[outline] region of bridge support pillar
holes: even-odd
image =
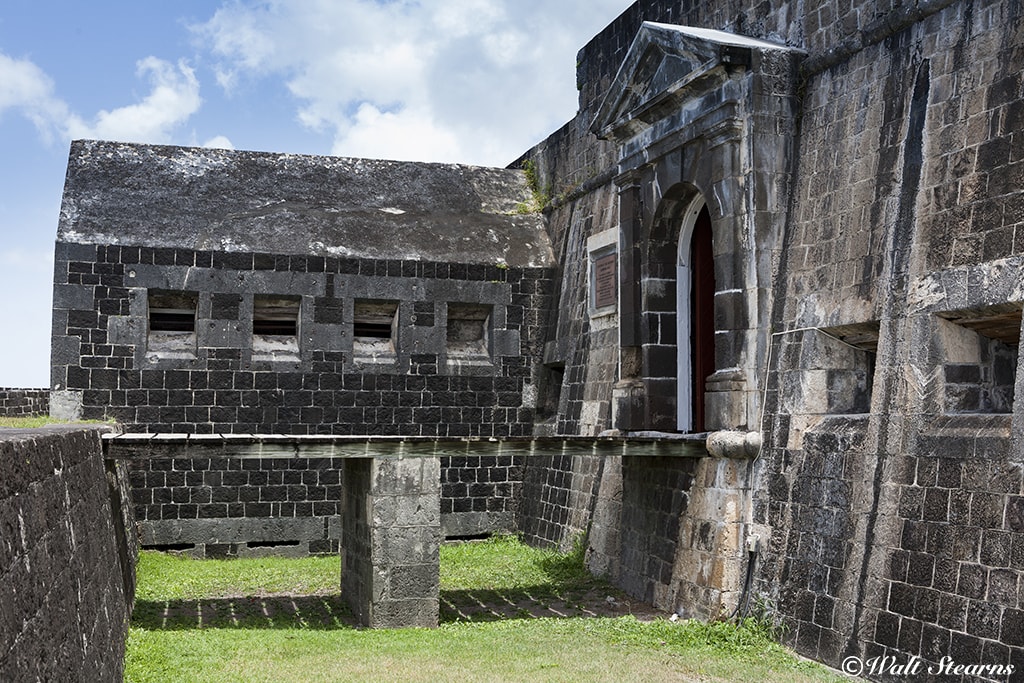
[[[343,597],[361,625],[372,628],[436,627],[439,615],[439,547],[442,539],[440,523],[440,463],[438,457],[395,458],[391,457],[345,459],[343,499],[341,591]]]

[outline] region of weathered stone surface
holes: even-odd
[[[1019,347],[1024,281],[1021,8],[1012,1],[842,2],[636,2],[579,53],[579,115],[527,154],[537,195],[551,194],[543,219],[514,213],[529,196],[523,174],[415,164],[76,142],[57,248],[53,388],[78,398],[86,416],[112,413],[136,429],[470,437],[681,431],[759,433],[763,444],[754,459],[622,458],[538,451],[522,462],[450,458],[438,491],[416,464],[345,461],[344,590],[364,624],[431,624],[437,617],[432,568],[444,515],[463,514],[459,529],[514,515],[527,540],[566,549],[589,529],[588,562],[636,596],[688,615],[721,616],[763,599],[801,653],[838,665],[850,654],[1022,663],[1019,589],[1024,578],[1024,417]],[[145,349],[147,289],[198,291],[194,358],[181,363]],[[301,298],[290,365],[260,359],[249,348],[257,294]],[[392,301],[397,343],[356,341],[356,300]],[[614,253],[616,297],[590,266]],[[153,515],[192,494],[164,482]],[[450,314],[467,305],[491,325],[485,332]],[[699,284],[713,292],[706,309],[690,308]],[[237,501],[212,501],[208,512],[228,517]],[[724,450],[748,453],[746,436]]]
[[[343,554],[342,595],[362,624],[373,628],[437,627],[439,611],[439,548],[441,540],[440,489],[440,464],[438,458],[364,458],[346,460],[344,466],[346,483],[343,519],[342,550]]]
[[[531,198],[522,172],[466,166],[139,145],[77,140],[72,147],[57,240],[66,243],[163,247],[194,250],[479,263],[502,264],[518,267],[552,266],[553,255],[539,215],[520,210]],[[201,183],[203,192],[192,190]]]
[[[0,388],[0,416],[12,417],[45,414],[49,413],[50,392],[46,389],[26,389]]]
[[[665,348],[664,321],[676,313],[674,303],[651,293],[673,277],[688,193],[700,190],[713,211],[716,290],[716,372],[706,400],[713,428],[760,430],[764,444],[746,483],[733,488],[734,472],[699,478],[687,490],[687,509],[659,491],[657,466],[648,480],[639,461],[623,461],[621,520],[612,530],[593,517],[602,551],[592,553],[592,567],[616,567],[620,583],[636,595],[698,612],[734,602],[746,573],[743,539],[759,535],[755,592],[773,602],[799,651],[837,665],[849,654],[919,655],[932,663],[948,655],[1020,662],[1024,655],[979,605],[995,596],[1004,618],[1016,608],[1005,587],[1020,579],[1015,525],[1024,421],[1017,398],[1024,389],[1019,361],[1022,222],[1017,118],[1021,110],[1020,9],[1012,2],[976,3],[946,0],[893,7],[891,3],[707,2],[691,5],[655,1],[635,3],[579,53],[580,114],[526,156],[557,195],[548,215],[556,253],[566,252],[549,345],[564,366],[557,429],[583,434],[584,400],[609,405],[603,429],[671,429],[675,363]],[[802,63],[777,59],[778,49],[727,73],[700,75],[717,97],[686,81],[686,65],[706,65],[709,53],[694,49],[672,62],[671,27],[643,30],[643,21],[728,31],[807,53]],[[618,336],[599,336],[584,317],[590,295],[581,244],[612,227],[620,230]],[[563,488],[582,481],[593,465],[579,459],[530,460],[524,490],[541,497],[523,504],[524,528],[544,531],[535,538],[562,539],[578,528],[536,481]],[[720,528],[719,505],[735,490],[749,490],[731,528]],[[662,510],[680,523],[673,548],[655,547]],[[730,120],[737,125],[715,129],[714,148],[692,143],[703,126]],[[659,553],[674,558],[685,580],[677,586],[665,580]],[[748,135],[750,156],[722,153],[736,136]],[[596,509],[618,510],[615,486]],[[588,138],[591,124],[621,145]],[[736,85],[759,78],[745,101]],[[793,91],[795,65],[802,87]]]
[[[13,681],[75,679],[120,681],[135,584],[134,572],[138,549],[134,542],[131,513],[123,470],[105,467],[98,430],[79,427],[51,427],[35,430],[0,429],[0,453],[3,475],[0,479],[0,679]]]
[[[521,267],[535,261],[550,265],[550,251],[538,214],[520,213],[516,204],[527,191],[519,171],[221,152],[82,142],[74,146],[68,205],[78,207],[59,228],[68,239],[87,239],[85,224],[124,210],[124,202],[142,202],[147,220],[100,221],[122,236],[114,243],[94,236],[101,246],[60,241],[56,250],[54,326],[65,331],[52,339],[52,416],[64,419],[115,419],[131,431],[195,433],[375,434],[447,436],[525,436],[531,433],[533,409],[524,399],[532,390],[529,358],[539,342],[550,282],[550,269]],[[227,463],[136,463],[146,476],[133,479],[136,515],[150,529],[204,554],[203,532],[210,524],[179,520],[256,519],[251,540],[228,529],[226,552],[249,553],[248,539],[268,553],[271,541],[258,533],[258,526],[276,519],[327,519],[338,511],[339,466],[323,482],[315,467],[283,473],[269,463],[252,471]],[[189,211],[208,211],[211,196],[187,190],[199,177],[210,181],[211,192],[240,193],[224,204],[269,201],[255,192],[307,193],[332,206],[322,222],[316,211],[292,218],[314,233],[334,221],[361,236],[344,242],[370,250],[336,257],[319,247],[292,241],[288,231],[243,241],[232,231],[250,232],[222,214],[203,240]],[[444,515],[474,514],[475,533],[509,530],[522,477],[509,458],[457,460],[444,484]],[[147,295],[154,290],[190,292],[196,306],[194,337],[184,352],[168,352],[152,342]],[[253,321],[257,298],[271,294],[298,298],[297,334],[285,357],[259,351]],[[461,368],[447,339],[449,303],[481,305],[488,311],[486,360]],[[356,335],[358,301],[392,301],[396,316],[386,356],[366,358]],[[426,243],[361,227],[361,217],[380,215],[391,227],[431,228]],[[385,189],[400,201],[420,202],[417,212],[387,213],[374,203]],[[288,533],[280,543],[297,542],[312,553],[337,550],[336,537],[294,538]],[[141,182],[107,186],[118,166]],[[198,177],[183,159],[211,161]],[[479,514],[502,513],[500,526],[480,526],[492,517]],[[503,240],[517,246],[515,255],[493,246]],[[269,181],[275,167],[290,178]],[[269,220],[264,210],[243,220]],[[76,205],[79,189],[90,198]],[[162,179],[150,187],[141,178]]]

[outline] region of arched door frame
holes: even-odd
[[[701,210],[707,205],[701,194],[697,193],[689,202],[682,214],[678,240],[676,274],[677,319],[677,429],[682,432],[692,432],[694,423],[693,406],[695,385],[691,341],[693,328],[691,318],[691,301],[694,265],[692,261],[692,238]]]

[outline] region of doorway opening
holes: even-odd
[[[677,280],[677,423],[680,432],[706,432],[706,417],[705,394],[707,379],[715,372],[715,354],[714,343],[715,325],[714,304],[715,284],[711,218],[706,203],[699,197],[692,202],[683,216],[678,245]]]

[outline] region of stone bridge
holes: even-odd
[[[442,539],[440,504],[440,457],[480,455],[518,455],[531,456],[570,455],[689,458],[707,456],[708,450],[743,449],[747,445],[743,434],[728,438],[698,434],[683,435],[654,433],[624,436],[444,440],[425,437],[377,437],[247,434],[128,433],[103,435],[104,458],[115,461],[148,458],[344,458],[341,593],[362,625],[375,628],[434,627],[439,621],[439,547]]]

